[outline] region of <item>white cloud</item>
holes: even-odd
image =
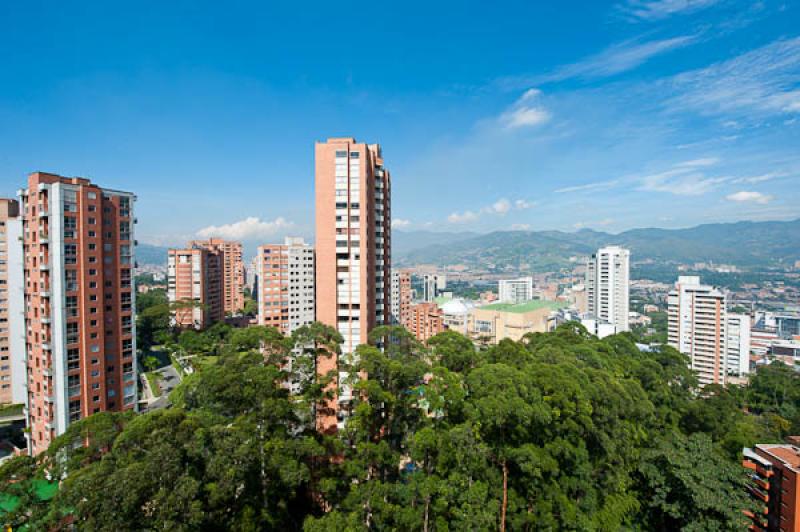
[[[449,223],[457,224],[468,223],[476,221],[478,219],[478,215],[471,211],[465,211],[462,213],[455,212],[449,215],[447,219]]]
[[[737,178],[732,182],[737,183],[758,183],[781,177],[785,177],[791,174],[783,172],[771,172],[767,173],[753,176],[741,177]]]
[[[675,164],[671,169],[659,173],[643,176],[637,179],[640,183],[639,190],[647,191],[665,192],[677,195],[691,196],[702,195],[714,189],[721,184],[730,181],[731,177],[723,176],[708,176],[702,168],[712,166],[720,161],[715,158],[703,158],[683,162]]]
[[[543,107],[536,104],[542,92],[537,89],[533,88],[527,90],[511,107],[500,116],[500,122],[508,129],[514,129],[522,127],[531,127],[540,125],[549,121],[551,117],[551,113]]]
[[[606,218],[600,220],[585,222],[581,221],[573,224],[573,229],[581,229],[588,228],[593,226],[595,227],[599,226],[603,227],[611,225],[616,221],[611,218]]]
[[[504,198],[497,201],[491,205],[482,209],[481,212],[493,214],[504,215],[508,213],[511,209],[511,203],[506,199]]]
[[[393,218],[391,224],[392,228],[405,228],[411,225],[411,221],[409,220],[397,218]]]
[[[739,202],[751,202],[764,205],[770,202],[773,198],[772,196],[753,191],[740,191],[729,195],[725,197],[730,201]]]
[[[667,106],[675,110],[694,110],[703,114],[719,114],[739,112],[751,119],[754,112],[765,114],[792,114],[800,112],[800,91],[796,88],[800,80],[800,37],[776,41],[728,60],[714,64],[708,67],[679,74],[666,82],[669,90],[677,95],[667,100]]]
[[[520,223],[518,224],[512,224],[511,229],[511,230],[518,231],[529,231],[531,228],[531,224]]]
[[[218,226],[211,226],[201,229],[197,232],[197,236],[204,238],[216,237],[234,240],[257,240],[271,237],[283,230],[287,230],[295,225],[291,222],[279,217],[272,221],[263,221],[257,217],[249,217],[244,219],[230,224],[226,224]]]
[[[720,0],[628,0],[616,8],[634,20],[652,21],[666,18],[673,15],[684,14],[710,7],[720,2]]]
[[[536,206],[536,202],[534,202],[522,199],[517,199],[514,203],[515,208],[519,210],[525,210],[533,208]]]
[[[598,190],[612,188],[618,184],[619,180],[611,180],[609,181],[604,181],[560,188],[553,191],[556,193],[567,193],[585,191]]]

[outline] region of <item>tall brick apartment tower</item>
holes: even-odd
[[[366,342],[369,332],[377,325],[388,323],[390,319],[391,281],[391,205],[390,173],[385,169],[380,145],[359,143],[353,138],[331,138],[324,142],[317,142],[315,149],[316,228],[316,264],[317,320],[337,329],[344,336],[343,355],[349,355],[360,344]],[[318,411],[317,427],[324,431],[333,430],[342,420],[340,405],[350,400],[350,391],[343,387],[334,402]],[[319,359],[317,370],[322,374],[338,369],[338,359],[332,357]],[[340,380],[346,375],[339,373]]]
[[[137,408],[134,261],[134,194],[101,188],[84,178],[70,178],[38,172],[29,175],[28,188],[20,191],[23,226],[24,282],[27,365],[27,409],[29,449],[34,455],[40,453],[73,422],[97,412],[129,410]]]
[[[172,311],[172,322],[179,327],[191,327],[202,329],[217,321],[223,320],[225,315],[224,300],[223,258],[220,250],[190,245],[184,249],[169,249],[168,254],[168,288],[167,292],[169,303],[178,304]]]
[[[244,306],[245,272],[241,242],[212,238],[204,241],[199,240],[188,243],[190,248],[203,248],[219,254],[222,262],[221,267],[223,278],[223,312],[232,314],[241,311]]]

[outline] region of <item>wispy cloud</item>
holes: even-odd
[[[291,228],[295,225],[281,217],[279,217],[272,221],[263,221],[257,217],[249,217],[233,223],[216,226],[209,226],[197,231],[197,236],[204,238],[217,237],[235,240],[252,241],[274,236],[280,232]]]
[[[755,191],[740,191],[729,195],[725,198],[730,201],[742,203],[746,202],[750,202],[764,205],[769,203],[774,198],[770,195],[768,195]]]
[[[617,9],[628,17],[631,21],[653,21],[667,18],[674,15],[685,14],[701,10],[712,6],[719,3],[722,0],[629,0],[617,5]]]
[[[394,218],[393,217],[391,224],[392,228],[405,228],[411,225],[411,221],[406,219]]]
[[[517,224],[512,224],[510,229],[514,231],[528,231],[532,228],[530,224],[523,223],[519,223]]]
[[[671,169],[658,173],[643,176],[638,179],[640,183],[638,190],[645,191],[664,192],[684,196],[693,196],[702,195],[716,188],[721,184],[731,180],[728,176],[707,176],[703,168],[715,165],[719,160],[715,158],[704,158],[681,162],[674,165]]]
[[[507,129],[514,129],[522,127],[529,127],[541,125],[549,121],[552,114],[539,103],[541,91],[532,88],[527,90],[513,105],[500,116],[500,121]]]
[[[611,218],[606,218],[601,220],[585,222],[580,221],[573,224],[573,228],[578,229],[582,229],[592,227],[603,227],[611,225],[616,221]]]
[[[800,37],[786,40],[779,40],[736,57],[704,68],[677,75],[668,82],[670,90],[677,95],[667,100],[668,107],[674,110],[689,110],[706,114],[718,114],[734,112],[751,113],[755,111],[765,114],[788,114],[800,113]]]
[[[565,187],[554,190],[555,193],[569,193],[586,191],[603,190],[612,188],[618,184],[620,180],[610,180],[591,183],[580,185]]]
[[[525,210],[533,208],[536,206],[536,202],[534,202],[522,199],[517,199],[514,203],[515,208],[521,210]]]
[[[765,182],[774,179],[788,176],[791,174],[784,172],[772,172],[753,176],[740,177],[733,180],[734,183],[752,183],[750,184]]]
[[[479,216],[474,212],[469,210],[462,212],[455,212],[450,214],[447,219],[449,223],[456,224],[461,224],[473,222],[477,220]]]
[[[691,45],[699,40],[699,35],[684,35],[665,39],[658,39],[643,41],[639,39],[631,39],[616,43],[595,54],[589,56],[577,62],[564,65],[547,74],[512,76],[503,77],[495,81],[493,85],[506,90],[518,90],[522,88],[576,78],[583,79],[595,79],[613,76],[636,68],[656,56]]]

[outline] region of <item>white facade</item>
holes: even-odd
[[[597,253],[593,254],[587,264],[586,283],[587,311],[599,320],[612,324],[618,332],[629,331],[629,270],[630,254],[629,250],[616,246],[610,246],[599,249]]]
[[[727,313],[726,337],[726,367],[728,375],[740,376],[748,374],[750,369],[750,350],[751,320],[749,315]]]
[[[390,312],[392,324],[396,324],[399,323],[400,309],[400,271],[393,268],[391,272],[390,301]]]
[[[259,280],[258,307],[258,323],[262,325],[270,325],[265,318],[265,303],[279,301],[279,309],[287,308],[287,313],[281,315],[281,330],[286,334],[290,334],[300,327],[313,323],[315,316],[315,259],[313,246],[304,242],[303,238],[287,237],[283,246],[263,246],[258,249],[257,276]],[[280,264],[281,269],[265,269],[270,260]],[[276,253],[280,257],[273,257]]]
[[[740,368],[740,359],[729,367],[727,340],[726,296],[723,292],[711,286],[700,284],[700,278],[696,276],[681,276],[668,297],[668,344],[690,357],[690,366],[698,375],[699,382],[703,385],[712,383],[725,384],[729,373],[733,371],[738,373]]]
[[[11,367],[12,402],[16,404],[27,404],[27,396],[26,381],[27,373],[26,366],[24,284],[24,260],[22,240],[23,234],[23,222],[21,217],[6,221],[8,289],[7,291],[8,305],[9,358]]]
[[[518,279],[502,280],[498,281],[498,290],[499,302],[515,304],[522,303],[534,299],[533,286],[533,277],[523,277]]]

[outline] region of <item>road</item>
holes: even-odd
[[[157,399],[153,401],[146,407],[146,411],[154,410],[166,407],[170,405],[168,397],[170,393],[181,381],[181,376],[171,364],[168,364],[154,371],[159,375],[159,386],[161,390],[161,394]]]

